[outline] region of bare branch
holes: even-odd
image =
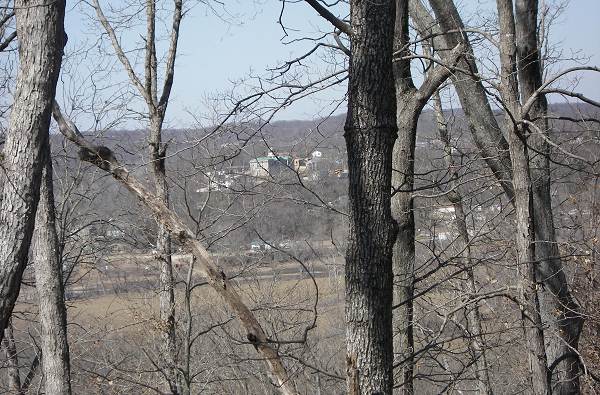
[[[168,102],[173,84],[175,62],[177,51],[180,24],[182,17],[182,0],[174,0],[175,9],[173,15],[172,28],[166,68],[166,72],[164,84],[159,102],[158,103],[159,111],[164,111],[164,108]]]
[[[148,105],[153,105],[153,100],[144,87],[136,74],[129,60],[125,54],[121,46],[114,30],[104,14],[99,4],[98,0],[93,0],[93,6],[95,9],[100,22],[102,24],[110,39],[113,47],[119,60],[122,64],[130,79],[133,84],[144,98]]]
[[[592,66],[580,66],[567,69],[560,72],[549,79],[544,83],[528,98],[527,102],[523,105],[522,114],[524,117],[528,113],[540,94],[551,93],[559,93],[578,98],[581,100],[600,108],[600,104],[582,95],[572,92],[556,88],[545,89],[551,84],[563,76],[570,73],[578,71],[591,71],[600,72],[600,68]]]
[[[540,92],[544,94],[555,93],[557,93],[563,95],[568,96],[579,99],[580,100],[587,103],[600,108],[600,102],[594,100],[580,93],[575,92],[557,88],[552,88],[550,89],[546,89]]]
[[[451,64],[441,64],[435,67],[427,76],[424,82],[419,88],[417,92],[417,96],[420,100],[427,101],[452,74],[464,50],[462,45],[459,43],[452,51],[447,60],[451,60]]]
[[[146,207],[152,211],[158,221],[164,225],[186,247],[191,250],[199,265],[199,270],[214,290],[221,296],[224,301],[237,315],[241,325],[245,329],[247,339],[264,358],[274,379],[281,393],[288,395],[297,393],[277,350],[272,347],[260,323],[239,295],[224,272],[216,265],[211,255],[202,245],[193,232],[162,200],[152,193],[124,167],[120,165],[113,156],[106,166],[101,168],[111,174],[116,180],[120,182],[131,192],[137,196]],[[80,147],[91,151],[100,156],[104,154],[85,140],[83,136],[72,122],[66,120],[55,101],[53,108],[53,115],[59,126],[61,133],[68,139]]]
[[[17,32],[15,31],[14,31],[1,43],[0,44],[0,52],[6,49],[10,44],[17,36]]]
[[[331,23],[334,27],[345,34],[350,37],[352,36],[352,30],[351,26],[334,15],[325,7],[317,0],[304,0],[316,11],[325,19]]]

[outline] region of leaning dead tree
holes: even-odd
[[[80,148],[81,157],[110,174],[128,190],[140,199],[143,205],[149,209],[160,223],[174,235],[182,246],[190,251],[196,260],[200,274],[206,278],[210,286],[217,292],[228,307],[236,314],[241,326],[245,331],[248,344],[252,345],[264,360],[275,386],[284,394],[297,394],[294,384],[277,350],[274,346],[274,341],[269,338],[254,314],[244,302],[227,276],[215,262],[210,254],[196,237],[194,233],[178,216],[174,211],[167,207],[163,200],[152,192],[132,175],[127,169],[118,162],[111,150],[106,147],[91,145],[79,131],[75,125],[63,116],[58,104],[54,103],[53,114],[62,134]]]
[[[159,87],[160,57],[157,57],[157,37],[156,27],[157,13],[155,1],[151,0],[145,2],[146,20],[146,32],[144,54],[144,72],[141,78],[136,72],[120,42],[113,27],[105,15],[98,1],[94,0],[93,5],[98,19],[109,37],[116,55],[126,72],[133,87],[143,99],[147,111],[145,115],[148,119],[148,157],[156,196],[169,208],[169,186],[167,182],[166,165],[167,144],[162,141],[162,131],[174,79],[179,33],[183,12],[183,0],[174,0],[171,27],[169,34],[169,45],[166,56],[165,73],[160,91]],[[161,336],[160,355],[166,372],[167,388],[172,394],[177,394],[180,388],[185,393],[189,393],[177,370],[177,355],[174,288],[175,284],[173,273],[171,236],[163,224],[158,222],[156,245],[154,257],[159,263],[160,273],[159,279],[160,287],[159,298],[161,326],[162,330]]]
[[[16,28],[20,43],[19,55],[20,65],[11,115],[3,153],[2,167],[7,181],[2,185],[0,209],[0,263],[0,339],[2,338],[19,294],[22,276],[27,262],[29,249],[33,231],[42,175],[42,169],[46,160],[51,110],[61,63],[65,37],[63,24],[65,3],[60,0],[49,4],[18,0],[15,5]]]

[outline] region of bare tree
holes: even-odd
[[[246,333],[248,344],[252,344],[264,360],[275,384],[283,394],[293,394],[297,393],[279,354],[266,334],[256,317],[242,300],[224,272],[216,265],[210,254],[202,245],[196,237],[193,231],[170,209],[165,205],[163,201],[152,193],[123,166],[119,164],[111,150],[105,147],[94,146],[89,143],[74,125],[63,116],[58,104],[54,103],[53,114],[61,132],[64,136],[79,146],[82,151],[82,158],[108,172],[139,199],[172,234],[176,234],[180,243],[192,253],[199,266],[199,270],[206,278],[208,282],[221,297],[228,307],[235,313]]]
[[[548,128],[539,128],[541,132],[531,139],[532,148],[529,152],[532,162],[532,181],[534,186],[532,215],[535,226],[536,254],[538,275],[544,286],[538,288],[541,312],[544,324],[550,325],[552,336],[545,336],[548,361],[551,365],[563,355],[573,355],[571,351],[576,350],[582,323],[576,302],[572,298],[559,255],[554,231],[549,184],[548,152],[542,135]],[[469,120],[473,137],[486,161],[511,201],[514,193],[508,180],[512,179],[507,143],[493,114],[474,60],[472,49],[467,52],[467,62],[460,68],[470,71],[462,78],[452,79],[462,106]],[[516,35],[523,38],[516,40],[518,58],[517,69],[521,86],[521,99],[532,96],[532,85],[540,87],[539,52],[537,48],[537,2],[522,2],[516,6]],[[434,27],[433,35],[443,34],[437,44],[438,48],[446,48],[460,41],[467,47],[471,48],[465,30],[461,18],[453,2],[430,0],[431,5],[436,15],[436,22],[428,13],[421,3],[415,0],[410,3],[416,23],[423,29]],[[569,393],[577,384],[579,364],[571,358],[561,359],[560,365],[565,374],[556,382]],[[544,123],[544,117],[530,115],[527,103],[523,101],[522,117],[535,119]],[[538,92],[531,101],[542,108],[545,101]],[[447,62],[446,54],[440,50],[440,56]],[[519,58],[528,60],[521,64]],[[560,311],[558,318],[553,312]],[[435,29],[437,21],[440,30]]]
[[[97,17],[108,35],[118,58],[128,75],[131,83],[145,101],[149,125],[148,149],[148,159],[152,169],[152,177],[156,195],[161,199],[165,205],[169,207],[169,194],[166,171],[166,162],[167,144],[162,141],[162,131],[173,83],[180,25],[183,14],[183,0],[175,0],[170,35],[169,48],[166,56],[165,75],[160,96],[158,90],[160,68],[157,56],[156,20],[157,16],[156,5],[153,0],[149,0],[145,2],[146,20],[146,28],[144,66],[144,75],[141,79],[135,71],[119,41],[113,28],[103,12],[98,1],[93,2]],[[171,237],[167,229],[159,222],[156,242],[155,257],[160,263],[160,314],[163,329],[162,356],[166,371],[167,383],[170,392],[174,394],[179,393],[178,387],[182,387],[183,393],[189,393],[189,389],[183,388],[179,382],[176,366],[177,357],[174,286],[171,244]]]
[[[519,270],[523,271],[523,278],[520,290],[523,302],[527,304],[522,308],[524,329],[528,346],[529,366],[531,377],[531,387],[536,394],[548,394],[552,393],[544,340],[544,334],[539,307],[534,239],[533,202],[530,168],[526,139],[520,118],[519,97],[519,87],[516,77],[517,63],[516,65],[515,26],[512,0],[497,0],[500,29],[503,35],[500,44],[501,80],[501,91],[505,107],[505,116],[513,174],[514,202],[516,214],[516,239],[517,263]]]
[[[65,2],[59,1],[41,6],[27,1],[15,1],[16,27],[20,42],[20,65],[9,127],[3,152],[5,157],[2,164],[6,181],[2,186],[2,201],[0,207],[0,237],[3,241],[0,246],[0,338],[2,338],[20,290],[21,279],[26,265],[33,231],[42,175],[42,169],[46,160],[46,150],[52,105],[66,37],[63,26]]]
[[[40,187],[40,199],[37,211],[33,247],[33,258],[35,262],[35,270],[36,288],[38,293],[39,319],[41,330],[41,361],[45,384],[45,392],[51,394],[71,394],[71,389],[69,348],[67,338],[67,322],[62,271],[62,263],[56,227],[56,222],[53,181],[53,169],[49,142],[46,146],[46,162],[42,174],[42,183]]]
[[[411,72],[411,60],[409,32],[409,1],[397,0],[396,5],[394,60],[394,77],[396,93],[398,136],[393,153],[392,186],[392,214],[398,225],[398,233],[394,247],[393,265],[394,269],[394,336],[395,360],[402,369],[401,387],[405,393],[413,394],[414,390],[413,379],[413,356],[414,352],[413,327],[413,317],[415,241],[415,226],[413,198],[415,149],[418,119],[430,98],[452,73],[452,64],[440,66],[433,66],[418,90],[414,83]]]
[[[545,95],[537,92],[543,86],[543,71],[538,42],[540,38],[538,32],[538,13],[539,5],[537,0],[515,0],[515,37],[517,61],[517,72],[520,90],[521,101],[525,107],[530,104],[530,108],[524,108],[522,116],[526,120],[534,123],[525,123],[524,128],[532,136],[528,139],[533,199],[533,221],[535,229],[535,239],[536,259],[540,262],[537,266],[539,280],[546,286],[539,290],[542,318],[551,329],[551,336],[546,336],[546,347],[549,363],[554,365],[555,361],[562,360],[555,369],[556,392],[562,394],[574,394],[580,391],[579,379],[580,365],[577,357],[564,358],[578,349],[578,344],[583,322],[577,303],[572,298],[560,257],[555,231],[550,187],[551,183],[549,158],[550,148],[547,138],[548,130],[547,114],[548,106]]]
[[[454,208],[455,222],[461,244],[459,248],[465,252],[462,261],[462,266],[467,275],[467,279],[464,283],[464,290],[472,299],[478,292],[475,274],[475,261],[472,254],[471,239],[467,226],[467,217],[459,184],[458,164],[456,163],[452,154],[453,149],[447,120],[444,114],[440,95],[438,90],[433,97],[433,105],[439,137],[444,146],[444,157],[450,178],[448,197]],[[469,308],[467,315],[471,351],[475,360],[476,370],[475,374],[478,380],[478,386],[480,393],[489,395],[493,394],[491,383],[487,352],[483,337],[483,327],[479,304],[476,300]]]

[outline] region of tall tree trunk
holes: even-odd
[[[396,99],[398,138],[394,146],[392,184],[394,191],[391,200],[392,215],[398,226],[398,232],[394,246],[393,257],[394,287],[394,311],[393,320],[395,360],[393,365],[400,368],[401,377],[397,381],[397,386],[403,393],[412,394],[414,390],[414,339],[413,335],[414,305],[415,225],[413,205],[414,167],[416,136],[418,119],[426,103],[438,88],[451,74],[449,67],[432,65],[419,89],[415,87],[410,70],[411,66],[408,47],[409,41],[408,8],[408,0],[396,0],[396,12],[394,42],[395,59],[393,68]]]
[[[417,123],[422,107],[415,99],[417,91],[412,79],[409,60],[400,59],[394,62],[394,78],[396,94],[398,137],[394,145],[392,183],[394,190],[391,200],[392,215],[398,225],[398,232],[394,246],[393,255],[394,285],[394,304],[395,308],[393,318],[394,342],[394,365],[399,367],[399,376],[395,381],[403,394],[414,394],[414,338],[413,334],[414,300],[415,226],[412,195],[414,183],[414,159]],[[406,55],[409,40],[408,21],[408,2],[404,0],[396,0],[396,8],[394,52],[402,51],[400,55]]]
[[[392,150],[397,131],[393,81],[392,60],[395,8],[394,0],[386,0],[375,2],[367,0],[351,0],[352,52],[350,59],[348,102],[348,113],[345,126],[345,136],[348,154],[350,215],[348,248],[346,254],[346,304],[347,376],[348,394],[391,394],[393,385],[392,368],[393,359],[392,338],[392,251],[397,231],[390,207],[392,164]]]
[[[533,119],[537,128],[527,142],[532,148],[529,152],[532,176],[535,231],[536,231],[536,256],[540,263],[538,277],[545,285],[539,291],[544,324],[548,327],[546,339],[548,358],[550,364],[565,355],[573,355],[578,348],[578,343],[583,323],[583,319],[579,312],[579,307],[571,296],[561,261],[555,234],[550,188],[551,183],[549,157],[550,148],[545,139],[539,133],[548,133],[547,112],[547,101],[544,95],[540,95],[526,118]],[[526,102],[541,85],[543,76],[538,43],[537,25],[538,0],[516,0],[515,5],[518,72],[522,103]],[[567,358],[555,368],[555,394],[579,394],[579,385],[580,366],[578,357]]]
[[[537,292],[538,284],[536,273],[535,253],[533,235],[532,206],[532,195],[529,174],[529,165],[527,155],[527,148],[517,133],[522,133],[518,130],[511,130],[509,138],[511,157],[513,164],[513,180],[515,195],[517,266],[522,273],[522,283],[519,288],[523,302],[522,310],[523,322],[528,349],[530,376],[533,393],[543,395],[551,393],[550,384],[547,379],[547,358],[545,349],[543,329],[539,307],[539,301]]]
[[[183,15],[182,7],[182,0],[174,0],[174,7],[169,47],[167,55],[164,85],[159,100],[158,95],[158,67],[156,49],[156,3],[152,0],[146,0],[146,6],[147,28],[144,85],[141,92],[145,99],[150,120],[149,141],[149,158],[152,170],[152,176],[156,195],[168,208],[169,204],[169,193],[166,175],[166,144],[162,144],[162,129],[172,87],[179,34],[180,23]],[[160,270],[159,282],[160,286],[160,293],[159,298],[162,335],[160,349],[161,357],[165,366],[168,389],[172,394],[179,394],[180,390],[185,394],[189,393],[189,388],[181,382],[177,367],[177,353],[175,311],[174,283],[172,263],[171,237],[166,227],[157,220],[157,236],[156,247]],[[136,84],[134,78],[131,83]]]
[[[417,122],[399,111],[398,125],[399,137],[394,147],[393,166],[394,170],[392,180],[394,187],[400,189],[395,191],[391,204],[392,214],[398,225],[398,232],[393,251],[394,283],[394,344],[394,363],[399,365],[401,371],[400,384],[403,393],[408,394],[414,393],[413,377],[414,373],[414,339],[413,335],[414,301],[415,225],[412,192],[414,184],[414,158],[415,138]],[[397,105],[401,104],[401,96],[399,96]]]
[[[177,348],[176,341],[174,283],[172,263],[171,236],[165,226],[158,222],[157,227],[156,258],[159,262],[160,270],[160,293],[159,297],[161,326],[162,330],[161,355],[166,366],[168,385],[172,394],[179,394],[178,387],[185,388],[186,386],[179,385],[176,366],[177,362]],[[149,152],[156,195],[166,206],[170,205],[165,163],[166,145],[162,145],[162,117],[156,116],[151,119],[150,129]]]
[[[65,4],[63,0],[54,1],[41,6],[28,0],[15,0],[16,29],[20,41],[19,56],[19,68],[13,105],[3,153],[5,158],[3,164],[6,180],[0,192],[3,197],[0,207],[0,286],[0,341],[3,335],[20,290],[20,284],[26,264],[35,221],[35,214],[38,203],[42,169],[45,162],[44,154],[48,139],[48,134],[52,104],[61,63],[65,36],[63,24]]]
[[[444,157],[450,177],[448,198],[455,210],[455,224],[457,228],[460,242],[459,248],[464,249],[465,256],[462,263],[465,272],[467,276],[467,280],[463,288],[469,295],[474,296],[478,293],[471,250],[471,242],[466,223],[467,218],[464,209],[462,196],[459,189],[459,176],[456,164],[452,156],[452,147],[446,119],[444,115],[440,96],[437,92],[433,98],[435,118],[440,139],[444,145]],[[467,320],[470,338],[469,344],[472,356],[475,362],[476,374],[480,394],[492,395],[493,391],[490,384],[489,369],[485,348],[479,303],[475,302],[473,306],[468,306]]]
[[[505,110],[505,121],[507,130],[513,173],[514,202],[516,217],[516,248],[518,269],[524,273],[520,287],[522,302],[523,325],[528,348],[530,379],[533,393],[543,395],[551,393],[551,385],[548,374],[548,363],[545,347],[543,326],[539,308],[538,287],[534,241],[533,200],[527,142],[528,137],[521,121],[521,109],[519,101],[519,89],[516,75],[517,67],[515,39],[515,24],[512,0],[497,0],[497,5],[500,27],[502,34],[500,42],[501,81],[500,88]]]
[[[45,144],[45,151],[46,162],[42,175],[42,183],[40,187],[40,200],[37,209],[33,248],[33,255],[35,266],[36,289],[38,294],[39,312],[39,318],[41,329],[42,370],[45,382],[45,394],[66,395],[71,394],[69,349],[67,338],[67,321],[62,274],[61,260],[59,254],[58,238],[56,229],[52,167],[49,144]]]

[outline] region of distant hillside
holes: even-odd
[[[210,146],[218,149],[228,145],[242,147],[247,156],[263,155],[271,148],[281,152],[309,152],[314,149],[326,149],[345,150],[343,131],[345,113],[327,118],[311,120],[298,120],[276,121],[259,128],[257,124],[233,125],[225,125],[223,131],[210,137]],[[98,139],[99,144],[109,146],[125,157],[127,161],[135,161],[136,156],[143,160],[146,148],[145,143],[146,133],[142,130],[110,130]],[[204,139],[214,128],[202,129],[165,129],[163,140],[169,143],[171,151],[184,148]],[[588,104],[577,104],[563,103],[551,105],[550,110],[553,115],[574,118],[586,117],[600,119],[600,110]],[[426,109],[420,117],[418,127],[418,140],[437,139],[436,126],[432,110]],[[452,130],[465,132],[469,131],[463,109],[450,109],[445,112]],[[561,123],[559,129],[573,129],[572,123]],[[62,136],[54,135],[52,140],[62,145]],[[497,118],[502,118],[502,111],[496,111]],[[464,137],[470,138],[467,132]]]

